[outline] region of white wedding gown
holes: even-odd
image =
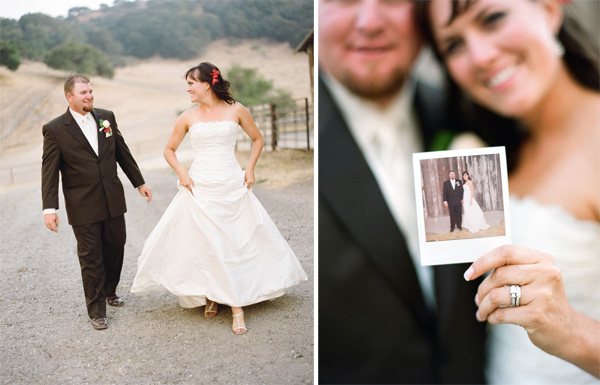
[[[542,205],[530,197],[521,199],[511,196],[511,217],[513,243],[551,254],[561,272],[568,300],[573,308],[595,319],[600,321],[600,224],[596,222],[579,220],[560,207]],[[600,384],[599,380],[572,364],[546,353],[533,345],[524,329],[520,326],[503,324],[504,325],[490,325],[489,350],[489,361],[486,373],[489,384]]]
[[[462,219],[462,227],[474,233],[483,230],[487,229],[491,226],[486,223],[483,213],[480,207],[475,199],[473,197],[472,205],[470,204],[471,200],[471,190],[469,184],[463,184],[463,203],[464,213]]]
[[[138,270],[132,285],[131,292],[140,294],[156,290],[166,289],[178,297],[180,305],[187,308],[205,305],[208,299],[231,306],[241,307],[278,297],[284,294],[283,289],[308,279],[297,258],[253,193],[244,186],[244,174],[235,157],[235,146],[239,125],[232,121],[194,123],[188,130],[195,158],[188,173],[194,182],[193,195],[182,186],[145,242],[143,250],[138,262]]]

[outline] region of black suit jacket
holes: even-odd
[[[123,187],[117,173],[117,162],[133,185],[137,188],[145,183],[140,171],[119,130],[114,114],[110,111],[101,109],[94,109],[92,113],[98,127],[98,156],[94,151],[68,109],[66,112],[43,126],[42,187],[43,208],[59,208],[58,188],[60,172],[68,220],[71,225],[82,225],[101,221],[121,215],[126,212],[126,206]],[[99,119],[109,120],[113,133],[109,138],[99,128]]]
[[[319,383],[483,383],[484,326],[475,320],[476,309],[473,301],[477,286],[474,282],[465,282],[462,275],[468,264],[435,267],[437,312],[428,311],[406,243],[389,210],[374,177],[325,85],[319,80],[319,232],[318,237],[319,259]],[[439,95],[419,85],[416,107],[426,145],[442,121]],[[425,109],[424,99],[431,103]]]
[[[443,201],[448,203],[449,206],[454,206],[461,205],[461,201],[463,200],[463,194],[464,192],[462,182],[457,179],[455,181],[455,188],[452,188],[451,181],[449,180],[445,181],[443,187]]]

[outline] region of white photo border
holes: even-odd
[[[415,193],[420,256],[422,266],[462,263],[472,262],[485,253],[496,247],[512,243],[511,219],[510,210],[505,147],[487,147],[483,148],[470,149],[413,153],[413,164]],[[423,209],[423,202],[421,176],[421,160],[427,159],[450,158],[463,156],[492,155],[499,155],[500,162],[501,180],[504,210],[505,236],[453,240],[433,242],[426,242],[426,236]]]

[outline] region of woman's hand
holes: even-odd
[[[519,246],[507,245],[495,249],[484,255],[474,262],[465,273],[465,279],[469,281],[483,275],[486,271],[494,270],[479,286],[475,301],[479,308],[476,314],[477,319],[482,322],[486,320],[492,324],[508,323],[523,326],[533,344],[545,351],[575,364],[592,374],[598,377],[600,368],[600,323],[574,310],[568,302],[562,279],[562,275],[551,255]],[[511,298],[509,285],[521,285],[521,295],[519,307],[511,307]]]
[[[188,173],[184,171],[182,171],[179,175],[179,184],[190,191],[191,194],[194,195],[193,192],[192,187],[193,189],[194,184],[193,180],[189,177]]]
[[[249,189],[253,186],[255,182],[255,178],[254,171],[252,168],[246,168],[245,172],[244,181],[244,185]]]

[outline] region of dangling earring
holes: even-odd
[[[209,89],[206,89],[205,94],[208,95],[209,93]]]
[[[557,36],[555,39],[555,48],[557,56],[562,57],[564,56],[565,52],[565,48],[561,41],[560,41]]]

